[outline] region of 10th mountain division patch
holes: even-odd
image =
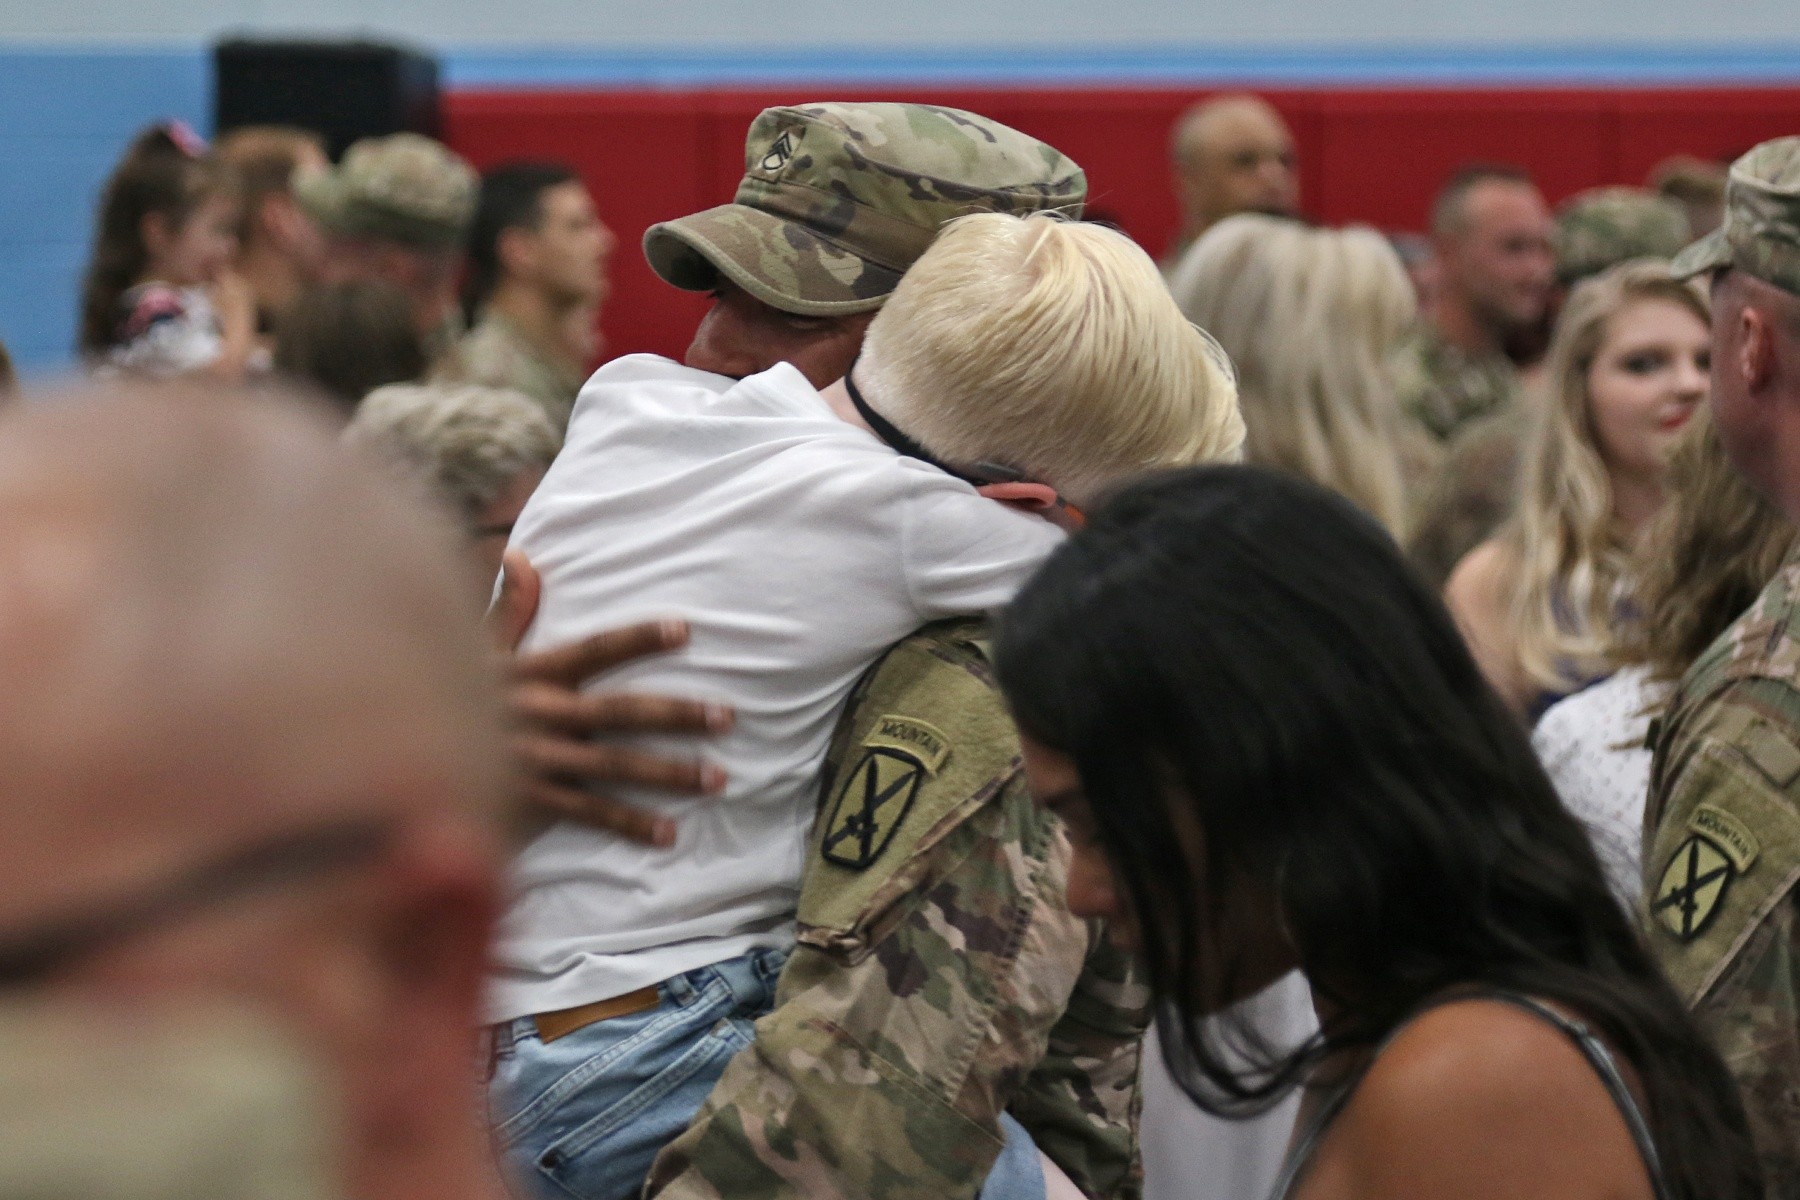
[[[1688,943],[1701,936],[1718,913],[1734,880],[1751,868],[1761,849],[1750,829],[1730,813],[1711,804],[1701,804],[1688,820],[1689,835],[1676,847],[1658,883],[1651,911],[1676,938]]]
[[[938,728],[916,719],[888,714],[878,719],[863,741],[863,754],[838,784],[820,842],[820,854],[826,861],[855,870],[865,870],[881,857],[911,810],[924,780],[938,771],[951,754],[949,741]]]

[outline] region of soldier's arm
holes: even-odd
[[[1098,976],[1073,1014],[1064,1015],[1090,963],[1091,931],[1065,908],[1066,843],[1053,819],[1031,803],[1020,779],[1016,740],[979,658],[916,641],[902,644],[873,675],[840,735],[801,899],[801,939],[782,977],[775,1010],[757,1024],[755,1043],[734,1059],[691,1127],[659,1157],[646,1191],[658,1197],[867,1197],[945,1200],[975,1196],[1000,1151],[999,1114],[1013,1102],[1055,1159],[1092,1195],[1120,1195],[1135,1187],[1136,1056],[1127,1030],[1142,1023],[1135,995],[1123,1016],[1106,1011],[1113,997]],[[903,778],[908,743],[919,787],[892,816],[861,825],[862,807]],[[955,727],[957,738],[934,746],[932,734]]]
[[[1103,934],[1098,938],[1064,1016],[1051,1031],[1047,1052],[1008,1109],[1029,1131],[1038,1145],[1090,1197],[1131,1197],[1142,1194],[1141,1163],[1138,1152],[1138,1120],[1141,1104],[1141,1055],[1152,1012],[1149,993],[1131,957]]]
[[[1785,681],[1755,678],[1735,681],[1715,696],[1680,715],[1658,745],[1657,826],[1645,857],[1650,942],[1667,974],[1737,1081],[1773,1196],[1800,1198],[1800,894],[1800,752],[1789,717],[1800,710],[1800,694]]]
[[[1800,899],[1791,889],[1785,899],[1759,924],[1716,983],[1695,1009],[1695,1016],[1720,1053],[1739,1087],[1771,1197],[1800,1200],[1800,1001]]]

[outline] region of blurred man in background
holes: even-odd
[[[1555,267],[1550,213],[1539,191],[1523,171],[1503,166],[1473,166],[1458,172],[1440,193],[1433,207],[1431,232],[1437,268],[1435,293],[1414,334],[1402,345],[1393,362],[1402,409],[1440,440],[1449,440],[1467,421],[1515,406],[1519,373],[1504,351],[1510,337],[1541,322],[1551,301]]]
[[[309,131],[292,127],[248,126],[229,131],[215,142],[214,154],[234,169],[240,182],[243,202],[235,266],[255,295],[259,334],[272,334],[277,315],[286,309],[303,287],[318,281],[324,266],[325,240],[322,232],[296,201],[292,187],[297,178],[330,170],[322,138]]]
[[[600,350],[596,321],[608,289],[606,268],[616,241],[599,217],[591,194],[572,170],[559,164],[520,162],[497,167],[485,173],[468,243],[464,306],[473,327],[441,366],[443,378],[524,392],[541,405],[560,437],[588,368]]]
[[[337,1114],[334,1193],[369,1200],[433,1197],[473,1200],[503,1196],[479,1122],[471,1040],[498,894],[496,819],[510,795],[506,756],[468,571],[454,559],[450,530],[353,460],[313,417],[253,397],[186,384],[138,389],[119,384],[8,414],[0,454],[0,782],[0,977],[17,998],[148,1022],[164,1013],[226,1007],[264,1015],[315,1063]],[[66,1153],[86,1157],[82,1129],[71,1131]]]
[[[1297,162],[1293,134],[1277,110],[1258,96],[1239,94],[1212,98],[1187,109],[1174,128],[1171,147],[1175,187],[1181,218],[1179,234],[1165,261],[1165,270],[1171,269],[1189,245],[1215,223],[1236,213],[1251,212],[1290,217],[1298,214],[1299,190]]]
[[[328,235],[324,274],[327,280],[379,279],[401,288],[412,301],[417,328],[429,341],[433,359],[448,350],[462,329],[457,290],[464,244],[477,202],[477,176],[466,162],[439,142],[416,134],[403,133],[358,141],[347,150],[341,163],[329,170],[301,176],[295,183],[296,199]]]

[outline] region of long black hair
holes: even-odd
[[[1449,616],[1380,527],[1341,498],[1305,482],[1250,467],[1209,467],[1154,476],[1118,494],[1052,558],[1007,612],[997,650],[998,675],[1024,733],[1074,759],[1102,847],[1135,912],[1172,1072],[1198,1104],[1224,1116],[1259,1111],[1290,1092],[1325,1054],[1374,1045],[1430,997],[1462,984],[1501,986],[1560,1003],[1589,1021],[1638,1071],[1657,1145],[1675,1196],[1714,1200],[1760,1197],[1759,1173],[1736,1088],[1608,889],[1585,832],[1561,805],[1518,724],[1484,681]],[[1232,916],[1259,901],[1336,1014],[1304,1048],[1283,1051],[1202,1021],[1200,997],[1238,994],[1253,953]]]

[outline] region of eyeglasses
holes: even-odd
[[[303,882],[314,876],[363,864],[377,855],[391,842],[396,825],[392,817],[363,817],[279,834],[190,867],[173,877],[48,920],[22,932],[0,934],[0,990],[35,986],[88,957],[225,903],[271,889]]]

